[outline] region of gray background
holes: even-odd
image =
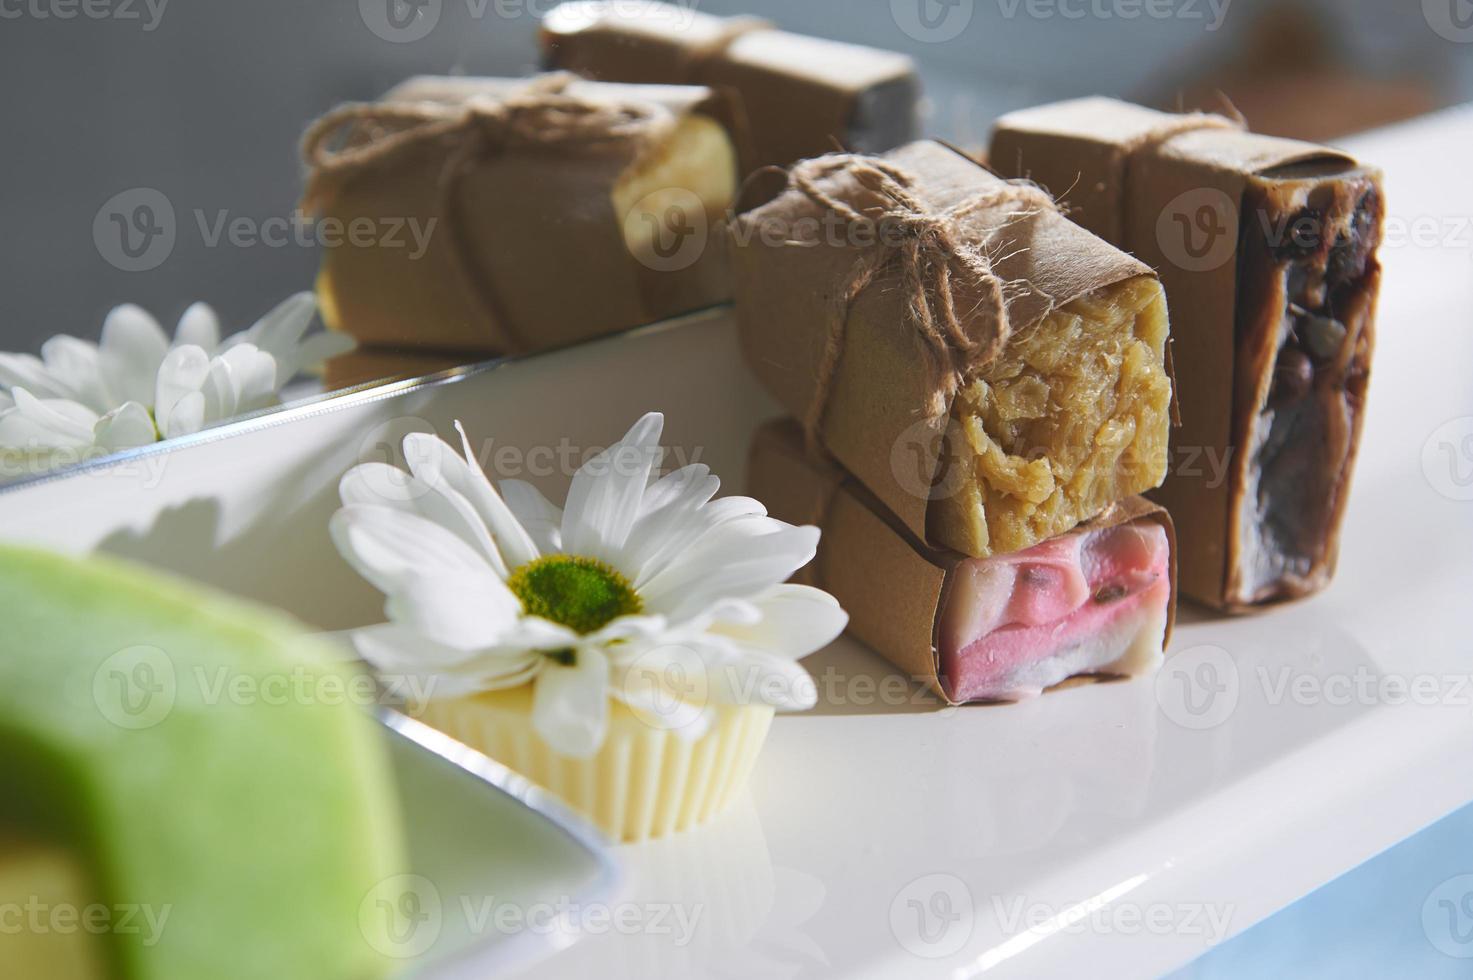
[[[255,222],[291,215],[302,183],[295,145],[306,123],[340,100],[371,98],[411,73],[521,74],[535,68],[535,19],[553,0],[439,0],[439,19],[423,39],[396,43],[374,35],[355,0],[169,0],[157,22],[141,0],[87,0],[109,16],[58,18],[74,0],[0,0],[0,67],[5,81],[4,148],[0,153],[0,211],[6,218],[0,248],[0,349],[32,351],[55,332],[95,338],[107,308],[126,300],[141,303],[170,325],[188,303],[201,298],[217,306],[230,328],[242,328],[281,297],[311,284],[316,263],[311,247],[209,244],[198,225],[197,211],[210,223],[223,212]],[[759,13],[795,30],[908,51],[923,65],[932,134],[978,144],[997,112],[1050,98],[1097,92],[1127,96],[1161,90],[1226,56],[1271,0],[1232,0],[1220,30],[1207,31],[1204,18],[1035,17],[1009,0],[954,0],[971,6],[971,19],[956,38],[935,44],[917,40],[899,28],[889,0],[702,0],[701,11]],[[1473,44],[1452,43],[1431,30],[1420,0],[1304,0],[1291,5],[1317,11],[1337,50],[1371,74],[1420,76],[1434,83],[1444,103],[1470,97]],[[94,240],[93,220],[111,196],[137,186],[160,190],[175,210],[176,241],[163,262],[148,271],[123,271],[107,261]],[[1207,0],[1167,0],[1193,4],[1208,16]]]

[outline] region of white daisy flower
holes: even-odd
[[[381,462],[358,465],[341,480],[342,507],[331,520],[332,540],[357,571],[387,596],[387,623],[353,632],[357,652],[383,675],[423,678],[428,697],[450,698],[526,684],[534,684],[532,722],[540,737],[564,756],[590,757],[603,742],[610,696],[694,739],[706,731],[717,703],[761,703],[784,709],[810,708],[817,698],[814,684],[797,660],[833,641],[848,620],[833,598],[816,588],[782,583],[814,557],[820,531],[771,519],[758,501],[744,497],[714,498],[720,483],[705,465],[691,464],[657,479],[663,416],[652,412],[640,419],[622,440],[581,467],[561,510],[525,481],[503,480],[499,492],[482,472],[459,423],[465,457],[432,435],[412,434],[403,442],[410,475]]]
[[[316,309],[311,293],[299,293],[285,300],[249,329],[222,340],[218,317],[205,303],[192,304],[179,320],[172,342],[153,316],[132,303],[116,307],[106,316],[99,344],[60,334],[43,344],[41,356],[0,353],[0,449],[17,450],[42,462],[67,462],[196,432],[203,428],[278,403],[281,387],[303,370],[353,347],[352,339],[327,331],[303,339]]]

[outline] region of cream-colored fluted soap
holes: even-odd
[[[692,740],[671,730],[659,716],[638,712],[619,702],[611,702],[607,737],[596,754],[586,760],[560,755],[538,736],[531,723],[533,692],[526,686],[459,699],[429,702],[416,711],[417,717],[549,789],[615,840],[631,842],[660,837],[695,827],[724,810],[746,785],[771,725],[775,710],[765,705],[722,705],[706,734]]]

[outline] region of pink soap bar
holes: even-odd
[[[1038,695],[1046,688],[1080,674],[1134,675],[1154,667],[1161,659],[1171,591],[1169,543],[1162,525],[1143,520],[1112,527],[1071,532],[1017,553],[967,560],[956,566],[938,631],[941,676],[954,701],[996,700],[1012,701]]]

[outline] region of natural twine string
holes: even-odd
[[[898,264],[908,319],[914,328],[932,381],[933,399],[927,410],[932,420],[944,413],[962,378],[999,355],[1011,333],[1008,309],[1009,283],[999,277],[984,250],[959,241],[959,221],[977,211],[1017,205],[1017,216],[1056,210],[1054,199],[1033,184],[1000,183],[949,209],[933,212],[910,191],[916,180],[908,171],[884,160],[853,154],[834,154],[798,163],[789,173],[790,186],[852,224],[878,226],[877,245],[862,254],[831,299],[825,339],[812,398],[802,424],[809,454],[820,455],[822,425],[846,342],[848,317],[857,298],[887,271]],[[822,188],[820,181],[845,173],[889,202],[876,214],[867,214]],[[976,307],[959,312],[956,291],[960,285],[979,297]]]
[[[450,150],[438,179],[438,209],[451,236],[450,253],[460,279],[487,320],[501,333],[506,354],[526,349],[497,293],[473,262],[474,247],[463,208],[457,206],[461,180],[491,159],[515,147],[558,146],[593,150],[635,142],[654,141],[675,124],[673,114],[656,103],[593,101],[567,93],[574,76],[556,72],[538,78],[504,98],[474,98],[460,105],[434,102],[347,104],[315,121],[302,139],[302,155],[312,169],[302,207],[310,213],[325,205],[349,177],[385,166],[414,148],[439,142]]]

